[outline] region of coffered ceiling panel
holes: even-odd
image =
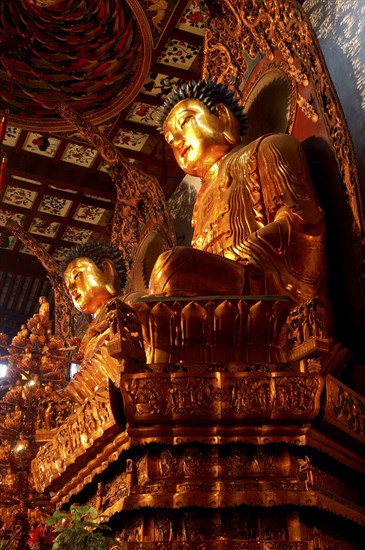
[[[58,116],[54,107],[59,100],[63,101],[88,118],[116,145],[129,161],[157,178],[169,198],[183,176],[155,126],[156,112],[166,96],[176,84],[200,77],[204,24],[198,0],[127,0],[93,0],[81,3],[70,0],[47,0],[47,8],[31,0],[9,0],[0,4],[0,117],[10,111],[2,149],[7,155],[7,172],[0,198],[0,331],[12,333],[38,306],[38,297],[43,294],[53,303],[51,288],[44,268],[23,244],[9,233],[5,225],[9,219],[15,221],[47,249],[56,261],[61,261],[70,246],[90,240],[109,240],[115,199],[115,189],[108,172],[108,166],[97,151],[82,139],[76,130]]]

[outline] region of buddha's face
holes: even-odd
[[[227,153],[231,149],[239,143],[239,127],[238,123],[231,113],[220,103],[215,108],[215,114],[211,113],[203,103],[195,99],[187,99],[181,101],[172,108],[165,121],[163,129],[166,140],[172,148],[175,157],[180,167],[189,175],[204,177],[210,167]],[[234,125],[235,139],[226,138]]]
[[[117,294],[113,284],[114,280],[114,273],[109,261],[104,263],[106,269],[100,270],[93,261],[85,257],[81,257],[74,260],[69,263],[64,274],[64,280],[67,288],[71,295],[73,303],[78,310],[84,313],[95,314],[102,305],[109,299]]]

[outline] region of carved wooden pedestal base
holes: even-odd
[[[98,506],[99,510],[111,518],[111,524],[124,549],[156,550],[161,549],[227,550],[342,549],[361,550],[364,531],[365,511],[362,507],[358,476],[328,457],[307,447],[283,444],[258,445],[243,443],[213,445],[191,443],[178,445],[157,445],[139,446],[128,451],[102,475],[103,482],[88,488],[87,503]]]
[[[146,354],[160,361],[142,362],[142,338],[136,339],[132,347],[128,343],[123,315],[130,315],[127,305],[118,315],[108,353],[118,361],[120,373],[107,390],[105,386],[84,402],[75,414],[69,417],[51,440],[42,447],[33,462],[32,471],[37,491],[50,491],[53,503],[68,507],[71,501],[95,506],[110,524],[125,550],[239,550],[359,550],[363,548],[365,517],[364,500],[360,492],[365,472],[364,451],[364,400],[328,373],[341,370],[344,354],[332,340],[309,332],[308,339],[298,344],[285,340],[285,305],[275,300],[246,302],[235,298],[231,300],[200,300],[189,303],[143,304],[139,309]]]
[[[206,510],[183,509],[177,513],[146,509],[130,515],[120,537],[124,550],[317,550],[321,549],[342,550],[359,550],[363,547],[361,541],[362,534],[360,530],[341,520],[334,522],[331,517],[301,510],[299,512],[282,507],[263,510],[240,507],[233,510],[219,511],[213,514]]]

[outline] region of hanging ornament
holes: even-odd
[[[2,144],[4,139],[5,139],[7,126],[8,123],[9,109],[6,109],[5,112],[4,116],[2,118],[0,125],[0,145]]]
[[[4,187],[6,175],[7,157],[5,151],[2,149],[0,149],[0,156],[2,156],[0,168],[0,194]],[[6,135],[9,113],[9,108],[7,108],[1,121],[0,130],[0,146],[1,146]],[[13,59],[11,64],[10,79],[8,88],[7,99],[9,103],[13,93],[14,76],[15,74],[16,63],[16,59]]]
[[[4,187],[6,175],[7,158],[5,152],[2,152],[3,155],[2,158],[0,166],[0,193],[1,193]]]

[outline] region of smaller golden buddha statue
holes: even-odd
[[[64,273],[64,280],[73,302],[77,310],[86,314],[91,314],[93,318],[80,344],[79,356],[82,358],[79,372],[75,375],[84,380],[81,384],[81,395],[78,395],[79,400],[92,395],[96,386],[105,383],[108,376],[115,381],[118,362],[107,353],[107,344],[111,336],[110,314],[115,308],[126,281],[126,274],[125,265],[117,248],[101,243],[89,242],[72,248],[65,258],[61,267]],[[70,388],[71,394],[75,389],[76,397],[78,393],[77,382]]]
[[[120,294],[126,280],[126,273],[125,266],[118,249],[105,244],[90,242],[75,247],[71,249],[63,261],[62,268],[64,272],[64,280],[73,302],[77,310],[83,313],[92,314],[94,318],[98,316],[103,305],[110,299]]]

